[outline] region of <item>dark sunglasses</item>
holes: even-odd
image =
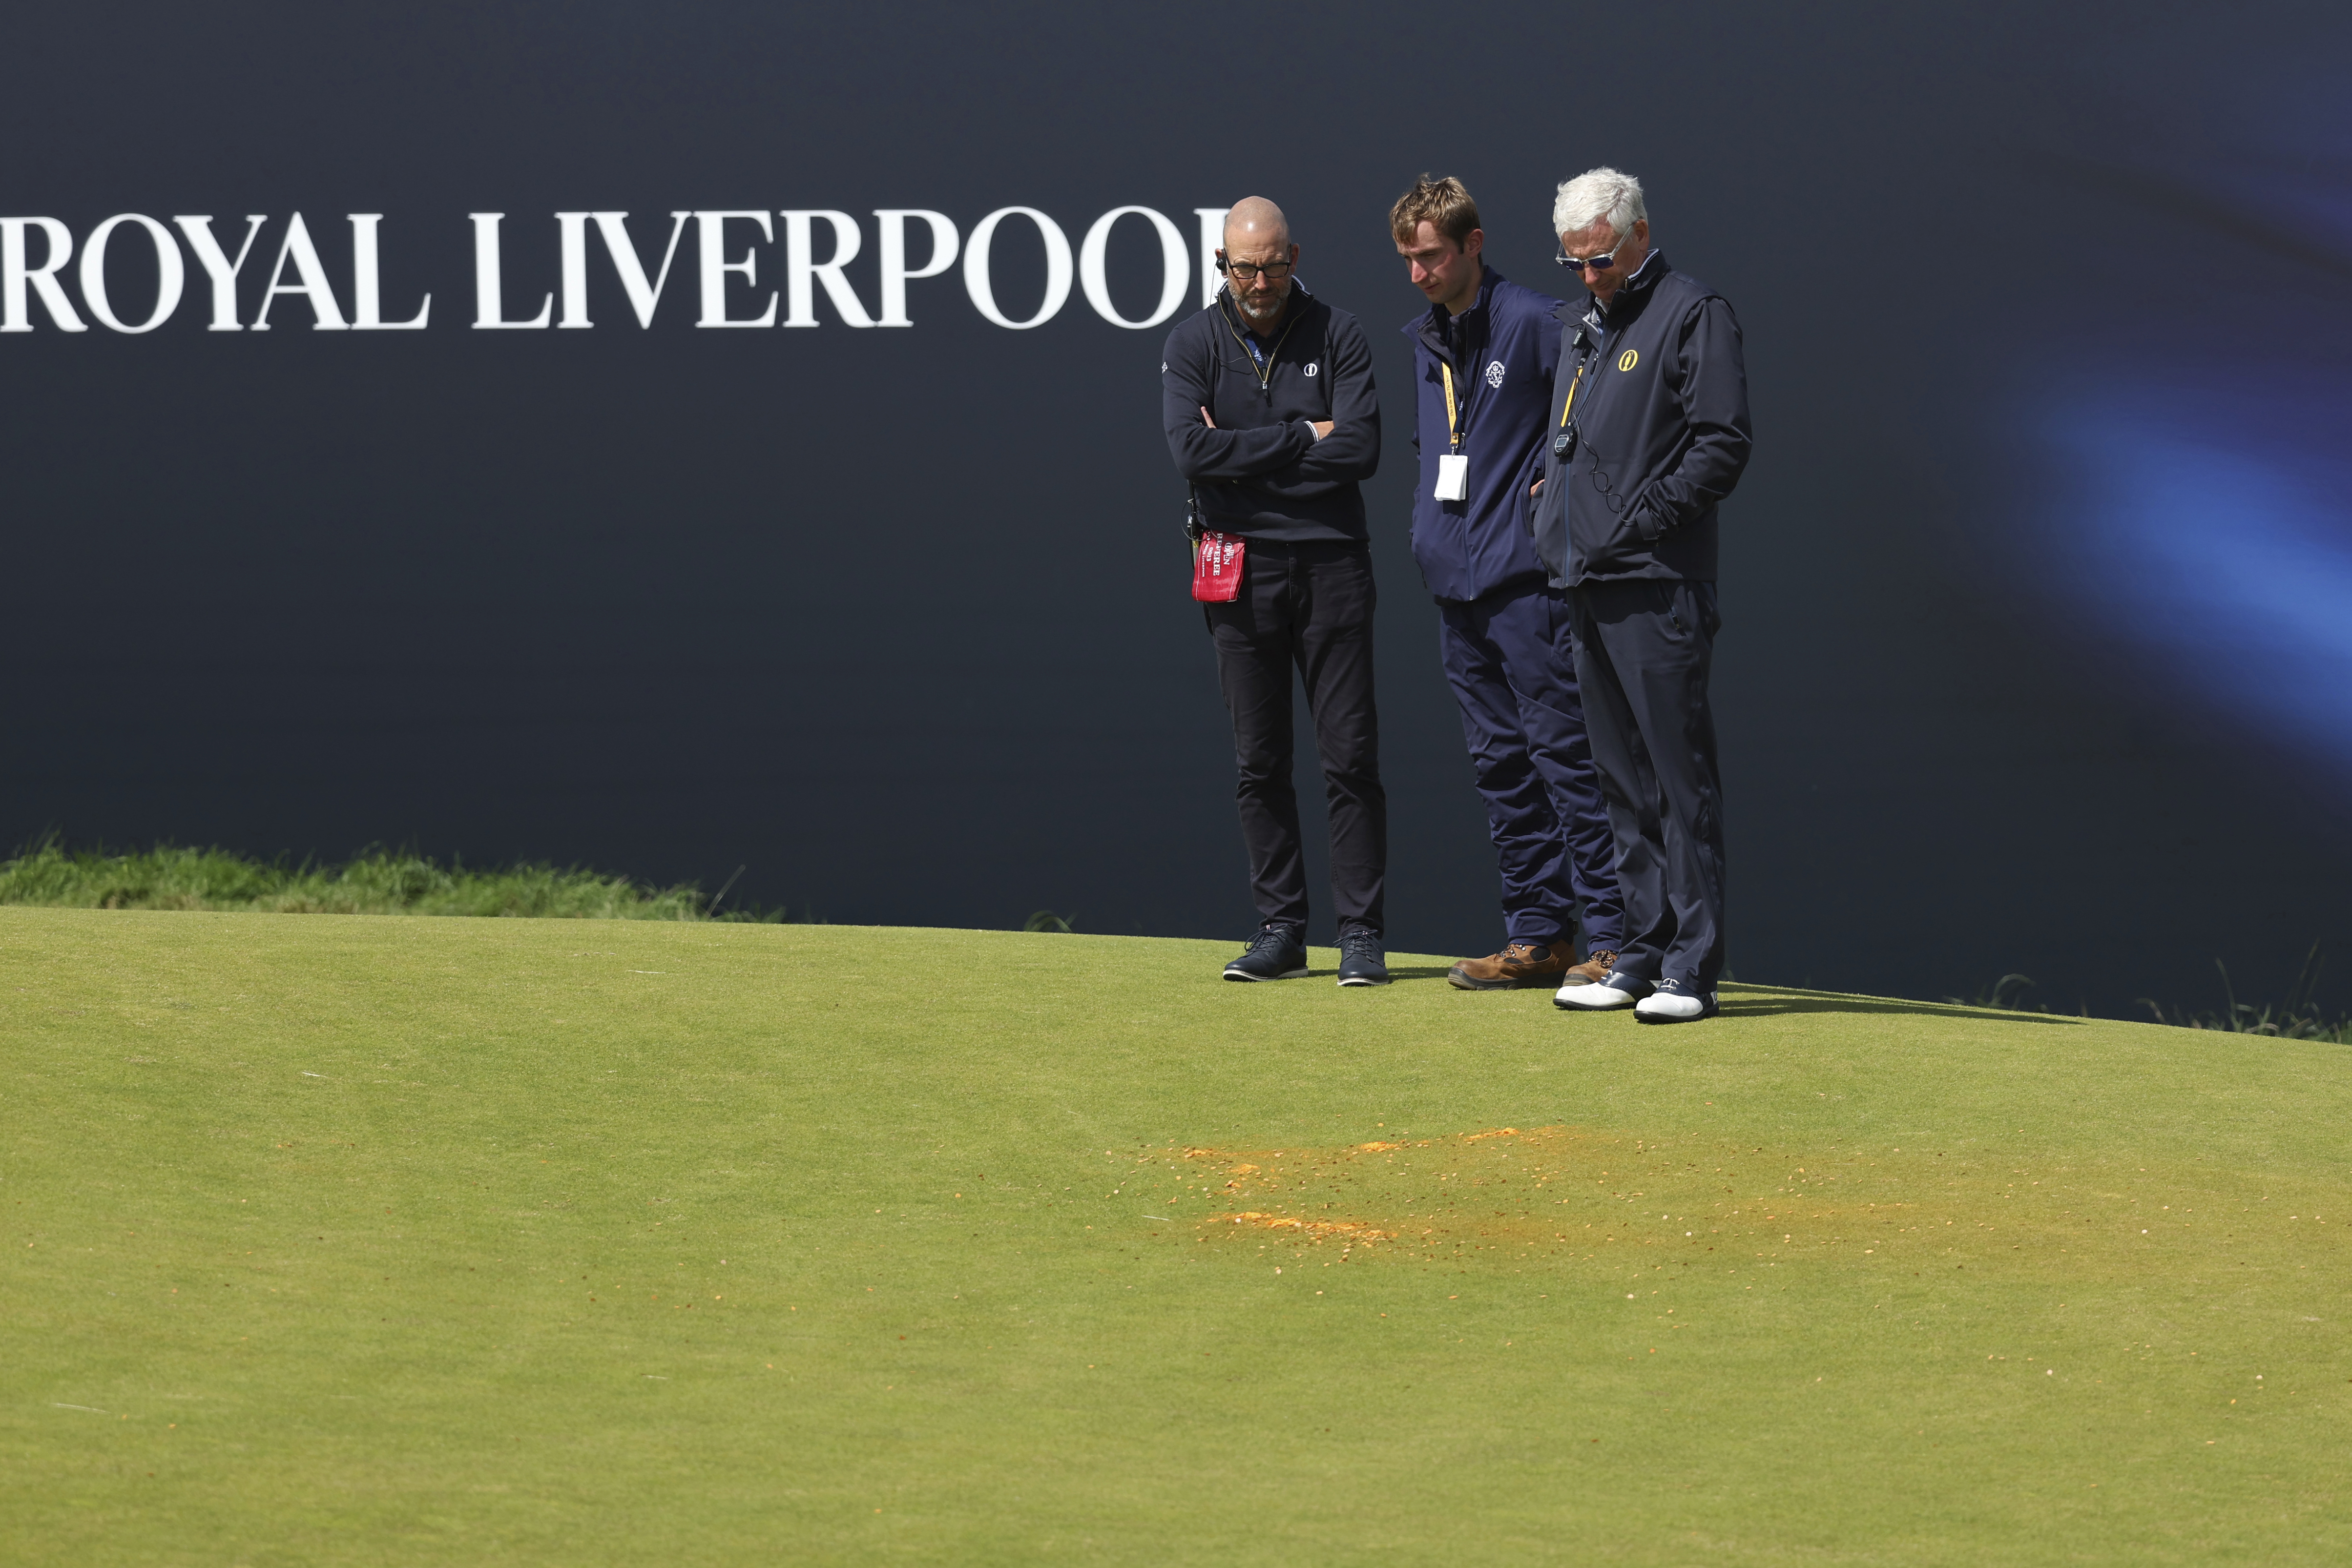
[[[1622,248],[1622,242],[1610,252],[1591,257],[1579,258],[1569,256],[1563,251],[1554,258],[1557,265],[1580,271],[1587,269],[1608,271],[1616,265],[1616,249]]]

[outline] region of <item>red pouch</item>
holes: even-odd
[[[1230,602],[1236,600],[1241,587],[1245,554],[1245,541],[1243,537],[1213,531],[1204,531],[1195,545],[1192,595],[1197,602]]]

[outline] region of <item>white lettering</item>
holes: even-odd
[[[46,217],[0,218],[0,332],[33,331],[27,314],[27,285],[37,294],[58,329],[70,332],[88,330],[54,275],[69,257],[74,245],[68,228],[57,219]],[[26,235],[27,226],[38,226],[47,240],[44,264],[37,269],[27,267]]]
[[[1223,224],[1230,208],[1193,208],[1199,223],[1199,239],[1202,285],[1201,302],[1203,308],[1213,303],[1222,280],[1216,267],[1216,254],[1222,246]]]
[[[586,303],[585,221],[593,217],[605,244],[606,250],[642,329],[649,329],[654,311],[665,286],[689,212],[672,211],[673,226],[656,277],[650,284],[625,226],[626,212],[557,213],[562,226],[563,309],[560,328],[591,328]]]
[[[354,214],[347,215],[353,227],[354,302],[353,329],[424,329],[427,325],[431,295],[426,292],[416,316],[404,322],[385,322],[381,317],[378,231],[382,214]]]
[[[786,221],[788,327],[814,327],[819,325],[813,312],[814,282],[821,280],[831,303],[846,325],[864,329],[875,325],[843,273],[843,268],[861,252],[862,234],[855,219],[845,213],[827,210],[783,211],[779,214]],[[813,222],[822,217],[833,229],[834,253],[832,259],[820,265],[813,260]]]
[[[238,331],[244,329],[237,320],[236,279],[266,216],[261,214],[247,214],[248,229],[234,263],[229,262],[210,229],[210,215],[183,215],[173,218],[212,281],[213,318],[208,331]]]
[[[474,225],[477,286],[477,318],[472,326],[478,329],[544,329],[550,325],[554,296],[548,293],[537,316],[528,320],[509,320],[503,318],[501,249],[499,227],[503,213],[472,213],[468,215]]]
[[[300,213],[293,213],[251,330],[268,331],[268,317],[275,298],[280,295],[304,295],[314,313],[313,330],[348,330]],[[285,264],[291,256],[300,281],[290,286],[282,282]]]
[[[1181,308],[1187,292],[1189,264],[1184,237],[1173,223],[1156,210],[1138,204],[1115,208],[1096,221],[1083,239],[1079,256],[1079,277],[1086,297],[1099,316],[1112,324],[1132,329],[1149,329],[1166,320]],[[1163,255],[1162,291],[1156,311],[1146,319],[1130,321],[1118,315],[1109,291],[1106,273],[1107,248],[1111,231],[1118,218],[1132,214],[1147,217],[1159,234]]]
[[[943,214],[929,210],[877,209],[879,252],[881,313],[877,325],[885,327],[911,327],[908,308],[906,282],[940,274],[954,263],[959,248],[959,235],[953,222]],[[906,221],[911,218],[923,219],[931,231],[931,255],[925,267],[916,271],[906,267]]]
[[[561,287],[563,304],[557,329],[589,329],[593,327],[586,313],[585,224],[590,214],[584,212],[559,212],[554,214],[559,224]]]
[[[764,242],[773,243],[773,227],[767,211],[698,211],[694,214],[698,225],[702,313],[698,328],[773,327],[776,318],[777,295],[772,291],[762,317],[752,319],[731,319],[726,313],[725,282],[728,272],[740,272],[748,285],[756,285],[756,250],[748,249],[740,262],[724,261],[724,225],[730,218],[756,222],[761,228]]]
[[[999,209],[982,219],[966,242],[963,272],[967,291],[975,308],[992,323],[1012,329],[1029,329],[1048,321],[1066,301],[1072,284],[1073,260],[1066,235],[1052,218],[1034,208],[1016,206]],[[1046,255],[1046,284],[1038,313],[1028,320],[1015,321],[1006,317],[997,307],[988,266],[995,230],[1007,216],[1024,216],[1035,225],[1044,242]]]
[[[184,263],[170,230],[152,217],[127,213],[109,218],[96,227],[84,243],[79,277],[86,305],[98,320],[115,331],[136,335],[153,330],[172,316],[182,298],[184,285]],[[157,297],[152,314],[142,324],[133,326],[118,319],[109,298],[104,272],[106,253],[114,229],[126,223],[135,223],[145,229],[155,250],[158,270]]]

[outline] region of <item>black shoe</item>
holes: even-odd
[[[1339,934],[1341,957],[1337,982],[1341,987],[1385,985],[1391,982],[1385,964],[1382,940],[1379,935],[1361,927],[1349,927]]]
[[[1223,977],[1231,981],[1258,981],[1307,977],[1307,956],[1300,927],[1276,923],[1264,925],[1245,951],[1225,966]]]

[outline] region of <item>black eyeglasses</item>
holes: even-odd
[[[1221,256],[1217,262],[1218,268],[1234,281],[1245,287],[1255,282],[1262,273],[1271,281],[1278,283],[1288,278],[1295,269],[1295,264],[1286,262],[1260,265],[1228,260]]]

